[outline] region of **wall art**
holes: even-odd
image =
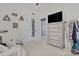
[[[6,14],[3,19],[5,21],[10,21],[10,19],[8,15]]]
[[[22,15],[19,19],[19,20],[24,21],[24,19]]]
[[[13,23],[13,28],[18,28],[18,23]]]

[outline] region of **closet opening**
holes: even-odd
[[[46,37],[46,18],[42,18],[44,19],[41,19],[41,35],[42,37]]]

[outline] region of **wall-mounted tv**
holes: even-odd
[[[63,21],[62,20],[62,11],[49,15],[48,16],[48,23],[59,22]]]

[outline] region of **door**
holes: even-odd
[[[41,19],[41,37],[44,38],[46,37],[46,18],[42,18],[44,19]]]

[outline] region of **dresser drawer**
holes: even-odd
[[[61,47],[61,42],[59,41],[53,40],[50,39],[49,41],[48,39],[48,43],[55,46]]]
[[[61,25],[48,25],[48,28],[61,28]]]
[[[48,26],[49,28],[53,27],[51,28],[55,28],[59,27],[59,29],[62,25],[62,23],[49,23]]]
[[[52,32],[61,32],[63,30],[60,28],[48,28],[48,33],[49,31]]]
[[[58,33],[54,32],[56,33],[52,32],[48,32],[48,36],[62,36],[62,33]]]
[[[61,37],[53,36],[48,36],[49,41],[50,39],[53,40],[62,40],[62,38]]]

